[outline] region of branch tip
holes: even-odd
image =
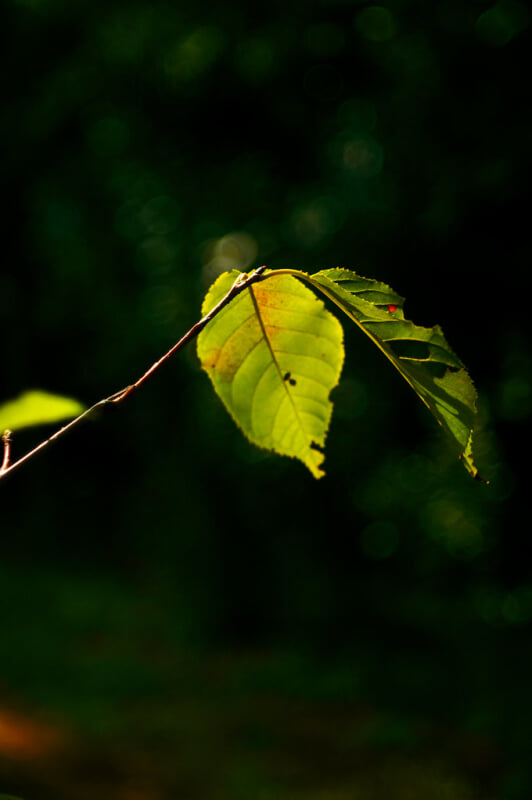
[[[12,437],[12,430],[6,429],[2,435],[2,439],[4,447],[3,459],[2,464],[0,468],[0,474],[9,468],[10,460],[10,452]]]

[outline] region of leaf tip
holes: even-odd
[[[472,477],[474,479],[486,485],[489,485],[490,481],[482,477],[479,473],[479,471],[474,462],[473,455],[473,431],[471,430],[466,446],[463,452],[459,454],[458,458],[463,464],[467,471]]]

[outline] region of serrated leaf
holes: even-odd
[[[298,280],[291,276],[279,275],[249,286],[220,312],[199,335],[197,343],[198,356],[216,391],[231,415],[251,442],[263,448],[301,460],[316,478],[322,477],[323,449],[332,411],[329,393],[339,380],[344,356],[342,327],[336,318],[326,310],[321,300]],[[202,311],[205,315],[226,295],[239,273],[233,271],[222,274],[211,287],[204,301]]]
[[[0,406],[0,434],[7,429],[14,431],[27,427],[56,422],[75,417],[84,410],[84,406],[76,400],[38,390],[32,390],[24,393],[19,397]]]
[[[367,334],[388,358],[412,387],[453,440],[468,472],[478,479],[478,471],[473,461],[472,448],[473,429],[476,413],[476,390],[462,362],[449,346],[440,327],[423,328],[404,318],[403,309],[404,299],[385,284],[364,278],[349,270],[331,268],[305,277],[311,284],[318,288],[338,306]],[[289,271],[298,276],[298,271]]]

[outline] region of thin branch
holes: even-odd
[[[19,459],[10,464],[11,431],[5,431],[2,437],[4,448],[3,464],[0,468],[0,480],[34,456],[40,451],[61,437],[82,421],[98,410],[110,404],[117,404],[123,401],[133,392],[137,389],[169,359],[199,334],[204,327],[233,299],[252,284],[270,276],[263,274],[267,267],[261,266],[248,275],[243,273],[238,276],[230,290],[213,309],[192,326],[176,344],[147,370],[142,376],[133,383],[94,404]]]
[[[10,461],[10,452],[11,440],[12,432],[6,428],[2,436],[2,440],[4,445],[4,451],[2,464],[0,468],[0,475],[8,469]]]

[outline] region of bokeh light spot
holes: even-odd
[[[513,592],[509,592],[504,599],[502,606],[502,616],[507,623],[515,625],[525,622],[528,618],[527,610],[520,601],[519,596]]]
[[[149,200],[143,207],[140,213],[140,219],[146,232],[158,235],[164,235],[174,230],[178,226],[180,216],[177,204],[172,198],[166,195],[160,195]]]
[[[383,152],[381,147],[375,140],[370,137],[359,137],[348,141],[343,145],[342,159],[345,169],[362,177],[373,177],[377,175],[381,172],[383,163]]]
[[[487,549],[487,543],[482,531],[482,521],[478,516],[472,518],[460,500],[449,493],[445,496],[428,502],[422,511],[422,515],[427,532],[432,539],[439,542],[450,556],[460,561],[470,561],[474,559]]]
[[[343,224],[345,214],[339,202],[331,197],[320,197],[311,202],[296,208],[290,218],[287,229],[288,238],[299,247],[306,249],[311,249],[321,244]]]
[[[446,536],[446,548],[450,555],[458,560],[469,561],[474,559],[484,551],[484,543],[481,531],[478,525],[471,521],[462,519],[458,525],[447,527]]]
[[[120,235],[127,239],[133,240],[150,235],[163,236],[176,229],[180,223],[180,209],[175,199],[164,191],[164,185],[159,176],[133,163],[112,170],[109,182],[113,190],[123,197],[124,201],[117,211],[115,221],[115,228]]]
[[[241,43],[236,52],[236,67],[240,74],[248,83],[255,84],[260,84],[265,82],[271,78],[276,71],[278,66],[278,59],[277,54],[271,42],[265,39],[259,38],[251,38]]]
[[[62,743],[62,732],[48,724],[45,724],[6,709],[0,708],[0,752],[4,758],[17,759],[32,759],[36,757],[45,755],[57,749]]]
[[[148,237],[140,242],[137,247],[136,256],[136,261],[142,272],[147,272],[154,275],[165,275],[172,271],[175,265],[181,247],[176,244],[163,237]]]
[[[211,26],[205,26],[195,30],[179,42],[168,52],[164,61],[164,71],[169,77],[186,82],[196,79],[209,69],[216,59],[223,47],[224,39],[222,32],[218,28]]]
[[[514,0],[503,0],[481,14],[475,22],[475,31],[478,37],[488,45],[498,47],[506,45],[518,34],[527,28],[529,23],[529,14],[527,8],[521,3]]]
[[[355,22],[356,27],[363,37],[374,42],[383,42],[392,39],[396,33],[396,26],[391,12],[386,8],[379,6],[371,6],[362,10],[357,16]]]
[[[245,271],[256,259],[258,252],[258,247],[255,238],[246,232],[232,232],[218,239],[204,244],[203,267],[203,276],[206,284],[210,284],[221,273],[234,269]]]

